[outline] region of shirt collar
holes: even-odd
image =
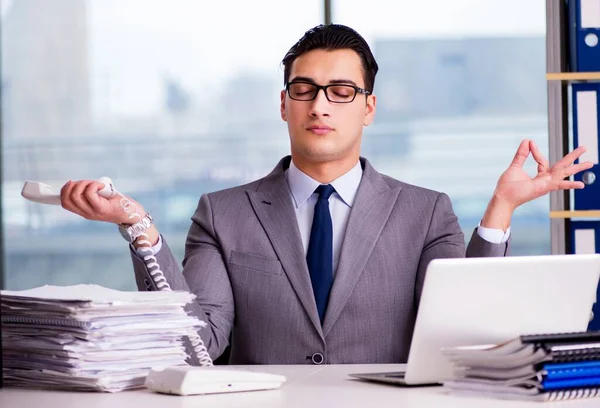
[[[292,159],[289,168],[285,173],[287,181],[295,201],[296,208],[302,206],[314,192],[321,183],[315,180],[297,168]],[[362,176],[362,167],[359,160],[356,165],[349,171],[330,183],[335,189],[340,198],[350,207],[352,207]]]

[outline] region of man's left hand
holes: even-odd
[[[511,164],[499,179],[492,199],[489,204],[481,224],[484,227],[506,230],[510,224],[510,220],[515,209],[519,206],[547,194],[552,191],[584,188],[584,184],[579,181],[571,181],[567,178],[594,166],[590,161],[573,164],[586,150],[581,146],[569,153],[555,164],[550,167],[547,159],[543,156],[534,142],[529,140],[524,140],[520,145]],[[537,173],[532,179],[522,168],[530,153],[538,164]]]

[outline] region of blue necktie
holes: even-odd
[[[315,207],[307,255],[307,262],[319,316],[322,324],[324,317],[333,280],[333,232],[332,221],[329,209],[329,198],[335,190],[331,185],[321,185],[315,190],[319,197]]]

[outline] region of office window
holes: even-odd
[[[543,153],[548,157],[545,27],[545,1],[494,0],[460,1],[430,0],[407,2],[374,0],[366,4],[358,0],[333,1],[333,22],[351,26],[364,35],[374,52],[380,68],[375,87],[378,103],[375,123],[365,131],[363,152],[379,170],[401,180],[445,192],[450,196],[467,241],[480,220],[499,177],[509,164],[521,140],[526,138],[535,140]],[[512,224],[512,255],[550,254],[549,196],[521,206],[515,213]],[[531,158],[525,167],[532,177],[536,172],[535,162]]]
[[[5,288],[17,290],[47,284],[95,283],[118,289],[135,289],[128,247],[113,225],[89,221],[58,208],[28,202],[19,195],[24,180],[40,180],[59,188],[68,180],[89,179],[110,176],[119,190],[137,199],[151,212],[179,261],[183,259],[184,241],[200,194],[240,184],[264,175],[290,150],[286,127],[279,117],[279,92],[282,87],[281,59],[305,30],[323,21],[322,0],[284,2],[277,0],[207,2],[194,0],[16,0],[2,2],[2,110],[3,216],[5,240]]]

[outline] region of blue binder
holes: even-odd
[[[590,360],[592,361],[577,361],[578,356],[574,356],[573,362],[567,363],[547,363],[542,366],[542,370],[544,374],[545,379],[550,381],[579,378],[589,378],[591,377],[600,379],[600,361]],[[585,347],[587,345],[583,344],[581,345]]]
[[[573,221],[569,223],[570,245],[568,249],[568,253],[573,254],[600,253],[600,220],[593,220],[591,221]],[[596,297],[597,301],[593,306],[592,310],[594,317],[588,326],[588,330],[600,330],[600,286],[598,287]]]
[[[542,381],[542,387],[544,391],[557,390],[567,389],[567,390],[571,389],[593,387],[600,387],[600,377],[592,377],[590,378],[578,378],[555,380],[546,380]]]
[[[584,182],[585,188],[574,190],[574,201],[572,209],[577,210],[600,210],[600,169],[599,165],[600,109],[600,83],[576,83],[572,85],[573,129],[573,140],[575,148],[581,145],[585,146],[587,150],[578,161],[590,161],[595,164],[591,169],[574,175],[574,180]]]
[[[569,31],[570,57],[571,71],[578,72],[600,71],[600,0],[568,0],[569,6]]]

